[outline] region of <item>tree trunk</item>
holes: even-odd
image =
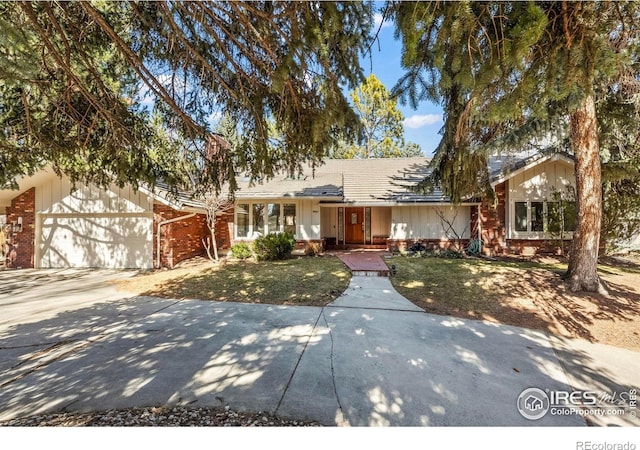
[[[577,208],[577,222],[572,244],[568,269],[565,277],[569,282],[571,291],[587,291],[594,292],[603,290],[597,271],[597,264],[603,205],[602,200],[601,165],[599,150],[599,142],[597,132],[597,120],[593,96],[589,95],[583,101],[579,108],[570,115],[570,144],[575,157],[576,196]]]
[[[211,235],[214,251],[215,260],[218,261],[219,261],[218,251],[217,247],[217,243],[215,233],[215,224],[214,227],[210,229]]]

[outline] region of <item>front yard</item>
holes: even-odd
[[[575,337],[640,351],[640,265],[600,265],[600,275],[609,287],[609,296],[569,292],[560,275],[566,270],[566,264],[556,262],[542,263],[515,261],[490,261],[475,259],[454,259],[395,257],[387,262],[396,266],[398,274],[391,278],[394,287],[404,296],[430,313],[483,320],[536,329],[568,337]]]
[[[627,265],[609,263],[600,265],[600,275],[609,288],[609,296],[570,292],[561,277],[567,265],[554,260],[534,262],[515,260],[490,261],[478,259],[413,258],[396,256],[386,262],[397,267],[397,275],[390,277],[394,287],[404,296],[429,313],[481,320],[536,329],[563,336],[580,338],[640,351],[640,260]],[[275,262],[231,261],[216,265],[203,258],[192,260],[173,270],[164,270],[140,275],[120,282],[118,288],[139,294],[170,298],[292,305],[325,306],[342,294],[347,288],[351,275],[342,262],[334,256],[300,257]]]
[[[119,288],[138,294],[170,298],[244,302],[283,305],[300,305],[323,306],[331,302],[346,290],[351,275],[341,261],[334,257],[326,256],[317,257],[300,257],[282,261],[263,262],[247,261],[227,261],[216,265],[203,258],[197,258],[176,269],[143,274],[119,283]]]

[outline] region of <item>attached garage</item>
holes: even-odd
[[[17,180],[18,189],[0,189],[0,214],[6,216],[8,235],[6,266],[10,268],[124,268],[151,269],[155,267],[171,267],[186,259],[205,254],[203,239],[210,237],[204,206],[184,192],[176,196],[170,195],[168,189],[161,185],[152,190],[141,187],[137,191],[128,186],[121,188],[113,184],[107,188],[77,184],[73,186],[67,178],[61,178],[50,169],[46,168],[31,175]],[[216,231],[219,249],[228,247],[230,241],[227,227],[220,226]]]
[[[152,214],[130,213],[132,214],[43,214],[39,216],[40,237],[39,252],[39,268],[85,267],[118,268],[153,268],[153,218]]]
[[[153,268],[153,200],[140,192],[134,192],[130,189],[112,186],[107,190],[86,186],[79,186],[74,190],[68,180],[55,177],[36,191],[35,206],[36,212],[36,231],[35,266],[41,268],[78,268],[89,267],[112,268]]]

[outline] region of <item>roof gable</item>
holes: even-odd
[[[531,168],[548,161],[555,161],[560,160],[573,165],[575,160],[567,153],[561,153],[545,154],[534,152],[505,155],[498,155],[490,157],[488,162],[491,185],[495,186]]]

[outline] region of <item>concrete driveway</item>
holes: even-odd
[[[229,405],[233,409],[271,412],[287,418],[312,419],[327,425],[375,426],[478,425],[586,425],[579,415],[550,415],[534,421],[523,418],[516,407],[518,397],[524,389],[534,387],[547,391],[596,390],[619,394],[639,387],[640,354],[579,341],[555,339],[537,331],[426,314],[397,294],[386,279],[354,277],[348,291],[332,305],[325,307],[288,307],[135,297],[126,298],[107,281],[132,273],[62,271],[29,274],[13,273],[11,288],[0,291],[0,420],[61,409],[82,411],[163,404],[209,406]],[[638,425],[630,410],[622,416],[591,418],[597,424]]]

